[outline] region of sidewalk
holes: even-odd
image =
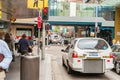
[[[40,63],[40,77],[39,75],[40,79],[41,80],[52,80],[52,76],[51,63],[51,55],[46,53],[48,52],[46,50],[45,59],[46,60],[41,60]],[[20,56],[16,56],[16,58],[15,62],[12,62],[10,68],[9,67],[9,71],[10,72],[6,73],[6,80],[20,80]],[[37,52],[37,46],[36,46],[33,51],[34,54],[38,53]]]

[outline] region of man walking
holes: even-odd
[[[0,40],[0,80],[5,80],[6,74],[5,76],[5,71],[4,70],[9,68],[9,66],[12,60],[12,54],[6,42],[2,40]]]
[[[18,46],[22,55],[27,54],[28,54],[28,48],[31,49],[32,49],[32,48],[29,42],[26,38],[26,34],[23,34],[21,39],[19,41]]]

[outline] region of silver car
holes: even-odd
[[[120,74],[120,44],[115,44],[114,46],[113,44],[112,51],[114,57],[113,60],[114,64],[114,68],[116,72],[116,73]]]

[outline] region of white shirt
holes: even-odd
[[[9,68],[9,66],[12,60],[12,54],[6,42],[2,40],[0,40],[0,54],[3,54],[4,56],[3,62],[2,60],[0,63],[0,67],[3,67],[1,68],[5,69]]]

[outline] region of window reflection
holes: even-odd
[[[88,40],[84,39],[82,40],[80,40],[78,44],[78,48],[83,49],[100,49],[105,50],[109,47],[108,46],[105,41],[101,40],[100,40],[93,39],[95,40],[86,39]]]

